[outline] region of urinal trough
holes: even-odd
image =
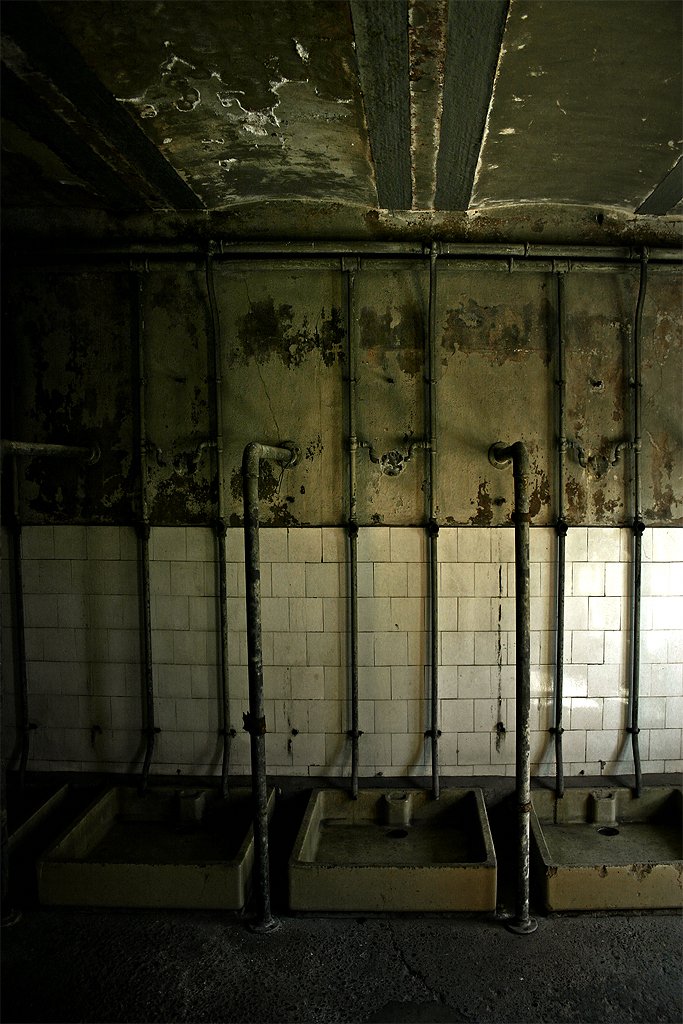
[[[643,789],[641,797],[635,797],[630,788],[568,788],[559,800],[551,790],[535,790],[532,795],[531,832],[535,875],[540,879],[543,901],[549,911],[597,909],[658,909],[680,907],[683,901],[682,801],[680,788],[660,786]]]
[[[436,802],[427,791],[360,790],[356,800],[342,790],[320,789],[313,791],[289,863],[290,908],[305,911],[492,911],[496,905],[496,859],[483,797],[480,789],[444,789]]]
[[[101,796],[38,860],[38,891],[43,904],[142,907],[242,909],[249,895],[254,856],[251,790],[235,788],[225,800],[214,789],[165,787],[149,788],[143,796],[133,787],[114,787]],[[269,793],[269,813],[273,808],[274,792]]]

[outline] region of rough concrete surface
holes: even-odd
[[[280,930],[265,936],[250,932],[243,919],[219,912],[28,910],[16,926],[3,931],[3,1022],[239,1021],[306,1022],[422,1021],[479,1022],[680,1022],[682,1011],[680,976],[682,927],[679,915],[540,917],[538,930],[528,937],[511,934],[497,918],[282,918]]]

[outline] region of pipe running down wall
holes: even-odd
[[[631,734],[635,781],[635,796],[640,797],[642,789],[642,777],[639,746],[640,625],[641,615],[642,539],[645,528],[642,518],[640,453],[642,444],[641,409],[641,347],[643,310],[646,296],[648,257],[647,250],[643,250],[641,257],[639,287],[631,349],[630,383],[631,387],[632,448],[632,472],[633,538],[631,565],[631,632],[630,669],[627,731]]]
[[[565,518],[565,457],[567,450],[566,423],[566,394],[564,336],[565,273],[560,271],[557,275],[557,348],[556,371],[557,435],[556,457],[557,477],[557,517],[555,525],[557,546],[556,551],[556,632],[554,698],[554,724],[550,731],[554,735],[556,767],[556,794],[559,799],[564,795],[563,732],[563,701],[566,557],[566,536],[569,528]]]
[[[250,734],[254,827],[256,920],[250,925],[254,931],[267,932],[279,927],[279,922],[272,916],[270,898],[266,761],[265,741],[266,727],[264,698],[259,531],[259,469],[262,459],[279,463],[284,469],[297,464],[300,449],[290,441],[276,447],[252,441],[245,447],[242,462],[246,595],[247,639],[249,695],[249,713],[244,715],[244,729]]]
[[[432,797],[438,800],[440,793],[439,740],[441,733],[439,727],[439,667],[438,570],[438,542],[439,528],[436,515],[437,473],[437,459],[436,368],[436,317],[437,283],[436,263],[439,252],[439,243],[432,243],[430,253],[429,300],[428,333],[427,388],[428,428],[428,519],[427,528],[430,564],[429,583],[430,623],[430,689],[431,721],[428,733],[431,740],[432,770]]]
[[[220,639],[219,660],[221,715],[221,734],[223,741],[223,749],[221,775],[221,793],[224,800],[228,795],[228,785],[231,739],[229,703],[228,666],[229,661],[228,642],[227,554],[226,546],[227,522],[225,503],[225,491],[223,437],[222,340],[219,314],[215,291],[213,267],[213,247],[209,247],[206,263],[206,279],[212,325],[214,366],[213,399],[215,423],[215,447],[217,483],[217,514],[214,528],[219,576],[219,609]]]
[[[153,655],[152,644],[150,565],[149,546],[151,531],[148,504],[148,470],[147,459],[148,443],[146,417],[146,378],[142,305],[142,277],[134,273],[132,277],[132,293],[134,305],[133,329],[136,333],[138,364],[138,458],[140,515],[137,525],[139,570],[142,673],[142,691],[144,710],[142,731],[147,739],[139,789],[142,794],[146,792],[154,751],[156,735],[161,731],[155,724]]]
[[[536,930],[537,922],[529,916],[530,865],[529,860],[531,798],[530,757],[530,593],[529,548],[530,498],[529,485],[530,467],[527,449],[521,440],[507,446],[497,441],[489,448],[489,460],[494,467],[502,468],[512,463],[513,470],[515,502],[513,515],[515,535],[516,628],[516,789],[518,836],[516,910],[515,917],[506,923],[509,930],[519,934],[528,934]]]
[[[351,723],[347,734],[351,741],[351,796],[357,800],[359,784],[359,739],[362,734],[359,728],[358,638],[358,565],[357,542],[359,529],[357,518],[357,462],[358,440],[356,432],[356,418],[357,354],[355,307],[354,301],[355,275],[358,265],[358,260],[352,262],[352,268],[346,271],[346,299],[348,378],[347,392],[349,441],[348,445],[349,487],[349,504],[347,530],[349,550],[349,657]]]

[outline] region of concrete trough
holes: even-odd
[[[534,868],[541,885],[543,902],[549,911],[677,908],[683,904],[682,878],[683,874],[682,803],[681,788],[658,786],[644,789],[638,798],[627,788],[567,789],[560,800],[549,790],[534,791],[532,795],[531,831]]]
[[[305,911],[494,911],[496,904],[496,860],[483,795],[479,789],[445,789],[436,802],[426,791],[380,790],[360,790],[356,801],[344,790],[319,789],[313,791],[289,862],[290,909]]]
[[[225,800],[214,790],[200,788],[184,789],[169,787],[150,788],[143,796],[134,787],[113,787],[91,805],[69,829],[38,859],[38,897],[43,904],[240,910],[245,904],[250,891],[254,854],[251,789],[233,789]],[[274,790],[269,793],[269,814],[274,804]]]

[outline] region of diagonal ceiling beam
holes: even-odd
[[[439,154],[437,160],[437,180],[435,207],[441,210],[466,210],[469,205],[488,111],[493,91],[496,72],[510,0],[449,0],[447,39],[447,60],[445,74]]]
[[[653,191],[636,210],[636,214],[655,215],[663,215],[668,213],[679,203],[683,200],[683,158],[679,157],[675,165],[659,183]]]
[[[376,177],[379,208],[393,210],[411,209],[410,104],[409,77],[408,16],[407,0],[350,0],[358,65]]]
[[[203,204],[85,63],[80,55],[49,18],[39,2],[3,3],[2,31],[3,37],[3,60],[53,111],[104,162],[140,197],[140,205],[160,205],[177,209],[203,209]]]
[[[3,116],[35,138],[46,144],[61,161],[111,207],[132,212],[141,208],[140,199],[112,169],[56,114],[19,78],[3,64],[0,70],[0,85]]]

